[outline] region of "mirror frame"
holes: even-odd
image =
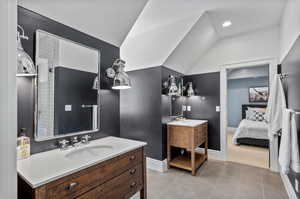
[[[38,48],[39,42],[37,36],[38,38],[38,33],[43,33],[58,38],[56,39],[61,39],[87,48],[98,52],[98,72],[99,84],[97,92],[97,102],[98,106],[97,111],[98,116],[97,119],[97,124],[98,128],[94,130],[89,130],[77,132],[67,133],[69,134],[55,136],[51,137],[47,137],[39,138],[38,135],[38,83],[38,79],[39,79],[37,70],[37,74],[34,79],[34,141],[39,142],[43,141],[59,139],[61,138],[75,136],[79,135],[92,133],[96,133],[100,131],[100,116],[101,118],[100,111],[100,83],[101,77],[100,79],[101,65],[101,52],[100,50],[86,45],[78,42],[73,41],[69,39],[56,35],[40,29],[36,29],[35,40],[35,64],[38,71],[38,66],[37,67],[36,60],[37,62],[39,52]]]

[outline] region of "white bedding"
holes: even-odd
[[[238,138],[247,138],[264,139],[268,139],[268,128],[267,123],[258,121],[254,121],[245,119],[243,119],[240,123],[233,137],[233,144],[238,144],[237,141]]]

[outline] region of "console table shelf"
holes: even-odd
[[[184,125],[184,122],[177,123],[175,122],[168,123],[168,167],[173,166],[171,167],[176,167],[182,169],[187,170],[192,172],[192,175],[196,175],[196,170],[206,161],[208,157],[207,152],[208,147],[207,130],[207,121],[203,121],[199,120],[198,123],[193,123],[193,125]],[[186,153],[173,157],[172,151],[172,147],[176,147],[178,148],[185,149]],[[196,148],[203,144],[205,145],[204,153],[196,152]],[[187,124],[191,124],[188,121]],[[197,120],[192,120],[195,121]]]

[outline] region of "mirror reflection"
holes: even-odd
[[[99,99],[98,95],[99,91],[98,79],[99,75],[100,53],[99,51],[43,31],[38,30],[36,34],[36,61],[38,73],[37,84],[36,140],[41,140],[50,139],[58,136],[62,137],[67,135],[92,132],[98,131],[99,123]]]

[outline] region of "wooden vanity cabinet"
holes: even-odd
[[[167,147],[168,155],[167,153],[168,166],[176,167],[182,169],[187,170],[192,172],[192,175],[196,175],[196,170],[207,160],[208,156],[208,123],[206,122],[199,125],[191,127],[191,126],[172,125],[168,125],[167,138]],[[172,151],[172,147],[184,149],[187,151],[186,153],[173,157]],[[204,152],[202,153],[196,151],[196,148],[203,144],[204,144]]]
[[[18,198],[21,199],[125,199],[129,198],[139,191],[140,191],[140,199],[147,199],[146,184],[146,162],[144,152],[144,148],[139,148],[139,149],[129,152],[91,167],[41,186],[33,189],[24,181],[20,177],[18,181],[19,185]]]

